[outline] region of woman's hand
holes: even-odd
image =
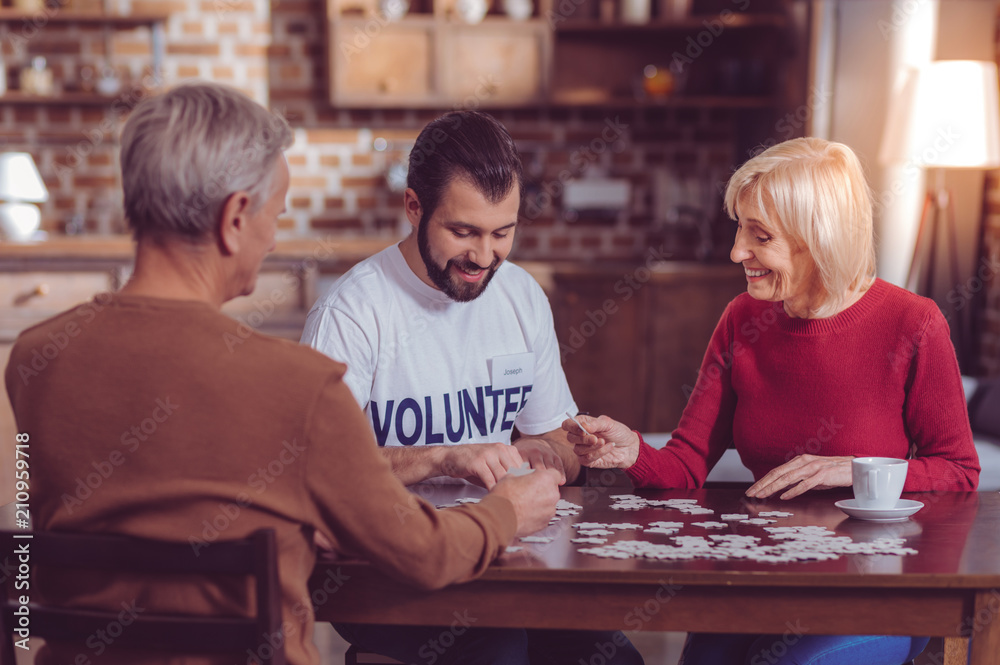
[[[752,498],[766,498],[787,488],[792,487],[779,497],[784,500],[798,496],[812,489],[830,489],[838,487],[848,487],[852,485],[852,457],[828,457],[803,454],[772,470],[748,489],[745,495]]]
[[[572,419],[565,420],[561,428],[566,431],[568,440],[574,447],[574,451],[578,457],[581,465],[598,469],[621,468],[626,469],[635,464],[639,451],[639,437],[628,427],[606,416],[595,418],[578,414],[577,419],[587,432],[581,431],[580,426]]]

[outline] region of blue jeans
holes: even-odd
[[[689,635],[679,665],[859,665],[901,665],[911,660],[926,648],[929,638],[922,637],[857,635],[851,636],[804,635],[789,633],[782,635],[755,635],[694,633]]]
[[[621,631],[593,631],[473,628],[459,621],[449,626],[407,626],[334,624],[334,628],[346,640],[361,650],[391,657],[406,663],[430,665],[643,665],[643,658]]]

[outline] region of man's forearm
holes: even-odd
[[[550,448],[561,459],[567,483],[572,484],[578,479],[581,467],[578,458],[562,429],[539,435],[530,436],[526,435],[513,442],[516,447],[520,441],[532,440],[539,441]]]
[[[579,476],[581,468],[578,457],[574,452],[572,445],[566,440],[562,440],[546,436],[544,439],[561,459],[563,463],[565,473],[567,480],[567,484],[572,484],[576,482]]]
[[[440,446],[422,446],[418,447],[390,446],[380,448],[383,457],[390,462],[393,474],[405,485],[411,485],[442,474],[440,470],[444,452]]]

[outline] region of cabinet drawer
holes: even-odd
[[[333,76],[332,100],[335,104],[345,102],[383,104],[414,102],[426,102],[435,96],[433,74],[435,56],[432,25],[421,22],[414,25],[393,24],[383,26],[379,34],[368,38],[363,31],[370,22],[345,19],[334,24],[335,38],[330,50],[330,65]]]
[[[0,285],[0,340],[11,340],[23,329],[35,323],[90,299],[94,294],[114,290],[114,275],[108,271],[80,271],[76,272],[22,272],[6,273]]]
[[[473,108],[483,105],[523,104],[542,100],[547,92],[547,76],[550,48],[547,30],[543,22],[526,22],[514,24],[502,23],[468,26],[456,26],[446,43],[447,51],[442,59],[445,66],[444,94],[449,98]]]

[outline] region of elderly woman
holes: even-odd
[[[806,137],[778,144],[748,161],[730,179],[725,196],[725,208],[738,227],[730,259],[744,266],[749,291],[728,304],[708,346],[694,390],[669,443],[659,451],[647,445],[639,434],[606,416],[579,419],[590,434],[583,434],[571,420],[564,424],[582,464],[596,468],[624,468],[636,487],[695,488],[702,485],[709,471],[732,442],[757,481],[745,492],[749,498],[795,497],[809,490],[851,486],[851,457],[873,455],[911,459],[904,491],[974,491],[980,471],[947,322],[933,302],[875,278],[871,195],[856,155],[845,145]],[[768,663],[900,665],[922,650],[927,639],[890,636],[805,636],[776,661],[769,649],[775,636],[691,635],[685,648],[683,665],[765,662],[758,656],[768,650]]]

